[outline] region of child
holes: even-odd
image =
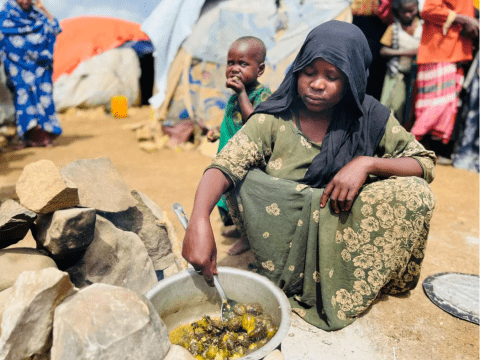
[[[226,107],[224,117],[220,130],[220,135],[218,152],[220,152],[230,139],[239,131],[253,111],[255,106],[261,102],[266,100],[271,93],[270,89],[260,84],[257,79],[263,74],[265,67],[266,48],[263,42],[258,38],[250,36],[240,38],[233,42],[228,51],[227,59],[226,78],[227,76],[226,87],[231,89],[236,93],[229,98]],[[217,204],[225,229],[223,235],[227,237],[235,237],[236,229],[228,213],[228,209],[225,198],[223,196]],[[242,253],[249,249],[248,241],[244,237],[240,237],[240,239],[228,250],[228,254],[235,255]],[[207,135],[210,141],[215,141],[214,131],[210,131]]]
[[[411,113],[411,101],[416,74],[415,68],[413,65],[413,61],[418,51],[422,34],[422,22],[418,15],[418,0],[393,0],[392,5],[395,22],[388,27],[381,40],[383,46],[380,51],[381,55],[390,59],[387,65],[387,71],[384,82],[381,99],[381,103],[390,109],[401,124],[408,128],[411,127],[410,121]]]
[[[267,277],[281,288],[290,299],[293,311],[310,323],[325,330],[336,330],[346,326],[367,309],[380,292],[399,293],[414,288],[418,281],[435,199],[427,183],[434,179],[435,154],[424,149],[398,122],[382,104],[365,93],[368,70],[372,57],[365,37],[359,28],[349,23],[329,21],[311,31],[279,88],[269,99],[258,106],[245,125],[214,159],[199,183],[190,220],[183,243],[183,255],[197,270],[201,270],[207,283],[213,286],[213,276],[216,272],[216,247],[210,222],[210,214],[221,195],[226,192],[233,218],[246,233],[255,257],[255,265],[259,273]]]

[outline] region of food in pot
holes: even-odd
[[[230,317],[224,321],[219,318],[215,318],[205,315],[201,319],[190,324],[180,326],[171,331],[169,335],[170,341],[174,344],[182,346],[192,353],[197,360],[229,360],[238,359],[257,350],[266,344],[276,333],[278,329],[274,324],[271,317],[263,312],[261,305],[257,303],[249,304],[236,304]]]

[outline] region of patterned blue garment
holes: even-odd
[[[25,133],[38,125],[45,131],[57,135],[62,132],[61,126],[57,117],[53,100],[53,84],[52,80],[53,66],[53,54],[56,37],[61,31],[59,24],[56,19],[50,20],[44,13],[33,5],[28,12],[21,9],[15,0],[7,0],[2,11],[0,11],[0,59],[4,64],[9,86],[13,93],[16,111],[17,133],[20,138],[24,138]]]

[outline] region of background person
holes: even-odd
[[[414,64],[414,60],[418,51],[422,34],[422,22],[418,15],[418,0],[393,0],[392,7],[395,18],[394,23],[389,26],[380,41],[383,46],[380,51],[381,55],[389,59],[387,65],[387,71],[384,82],[381,99],[381,103],[388,107],[403,126],[409,129],[411,126],[410,122],[411,114],[410,108],[416,77],[416,64]]]
[[[464,77],[463,63],[472,61],[472,38],[478,37],[479,22],[474,16],[474,7],[472,1],[464,0],[425,0],[421,16],[424,21],[422,38],[417,57],[418,68],[417,79],[418,93],[415,106],[415,122],[411,130],[414,135],[439,155],[439,163],[446,164],[450,162],[449,160],[453,145],[451,139],[456,119],[460,93]]]
[[[40,1],[32,4],[32,0],[7,0],[0,14],[0,57],[4,64],[8,85],[12,92],[16,111],[16,127],[18,137],[23,141],[19,147],[28,146],[50,146],[53,139],[62,132],[61,126],[57,117],[53,100],[53,84],[52,80],[53,66],[53,54],[56,37],[61,31],[58,21],[52,17]]]

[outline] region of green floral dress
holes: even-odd
[[[310,323],[325,330],[335,330],[347,326],[371,304],[381,291],[392,294],[404,292],[415,287],[418,281],[431,219],[436,200],[428,184],[434,179],[435,154],[427,150],[391,116],[387,123],[385,133],[375,155],[385,158],[411,157],[418,161],[424,172],[424,179],[416,177],[393,177],[382,180],[370,177],[357,196],[350,212],[333,213],[329,205],[322,209],[319,205],[323,191],[297,182],[304,176],[312,160],[321,150],[321,145],[313,142],[288,118],[256,113],[248,122],[229,142],[215,158],[210,166],[219,169],[232,180],[233,186],[227,194],[231,216],[239,227],[246,233],[255,256],[255,264],[259,273],[267,277],[280,287],[289,297],[293,311]]]
[[[241,112],[240,105],[237,94],[233,94],[229,99],[226,105],[224,116],[221,126],[220,131],[219,146],[218,151],[219,153],[228,142],[242,127],[244,125]],[[247,92],[250,102],[254,108],[260,103],[266,100],[271,94],[270,89],[259,83],[256,87],[251,89]],[[228,218],[228,208],[225,197],[223,196],[217,204],[223,221],[227,226]]]

